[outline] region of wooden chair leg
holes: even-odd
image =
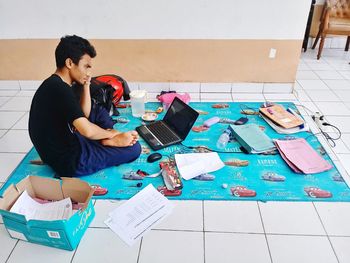
[[[350,39],[350,35],[349,37],[348,35],[347,40],[345,48],[345,51],[348,51],[349,49]]]
[[[320,59],[324,44],[325,40],[325,36],[321,36],[321,41],[319,47],[317,58],[319,60]]]
[[[313,44],[311,49],[315,49],[316,46],[321,35],[321,31],[320,29]]]

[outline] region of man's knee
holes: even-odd
[[[90,122],[91,122],[99,126],[104,129],[109,129],[113,128],[114,123],[108,112],[103,106],[96,104],[92,104],[91,110],[89,118]]]
[[[141,153],[141,146],[139,142],[136,142],[133,146],[129,147],[131,148],[130,151],[130,161],[136,160],[140,155]]]

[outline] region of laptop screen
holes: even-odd
[[[167,112],[163,120],[172,130],[176,132],[179,137],[183,140],[185,139],[199,115],[197,111],[196,111],[186,104],[179,99],[175,97],[173,102]]]

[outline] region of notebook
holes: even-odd
[[[267,107],[263,107],[259,109],[260,113],[264,116],[268,118],[275,123],[283,128],[287,129],[294,128],[300,126],[304,124],[304,121],[300,118],[296,116],[284,108],[282,105],[277,104]]]
[[[136,130],[139,134],[149,145],[153,150],[158,150],[183,141],[187,136],[195,122],[199,114],[195,110],[185,103],[179,99],[175,97],[166,114],[163,119],[164,120],[154,122],[146,125],[142,125],[136,128]]]
[[[248,153],[261,153],[271,151],[276,149],[276,148],[271,139],[262,131],[260,129],[257,124],[251,123],[253,124],[237,125],[229,125],[232,132],[233,137],[237,140]]]

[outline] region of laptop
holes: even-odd
[[[149,145],[153,150],[157,150],[182,142],[187,136],[195,122],[198,116],[198,112],[182,101],[176,97],[175,97],[166,114],[162,120],[151,123],[146,125],[142,125],[136,128],[136,130],[139,134]]]

